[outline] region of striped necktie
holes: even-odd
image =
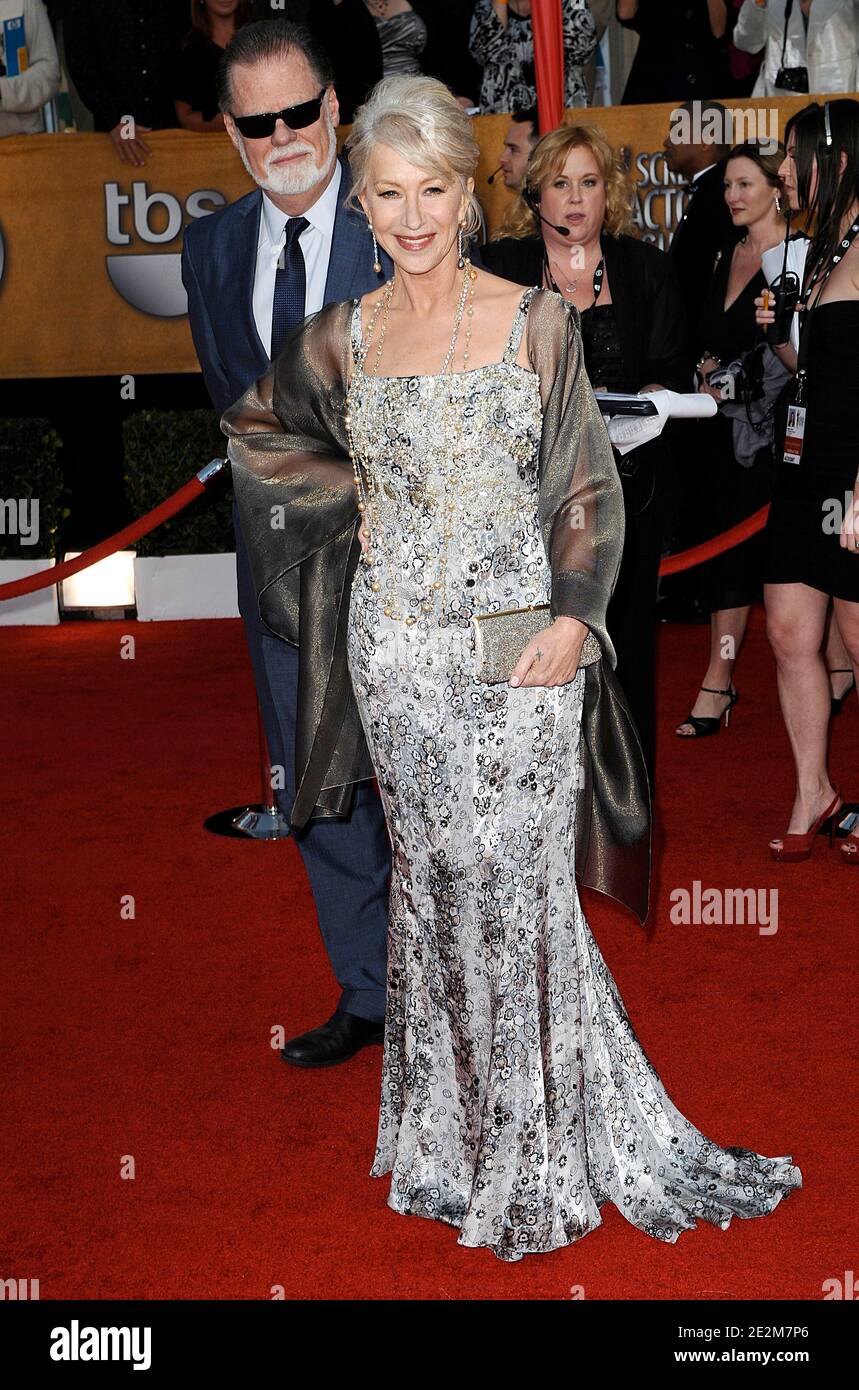
[[[303,216],[287,219],[284,235],[284,247],[276,273],[272,314],[271,357],[272,362],[279,355],[284,341],[290,330],[305,318],[306,272],[304,259],[299,242],[300,233],[311,224]]]

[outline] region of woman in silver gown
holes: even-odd
[[[636,1037],[618,991],[582,913],[574,875],[646,916],[650,854],[649,796],[641,752],[615,672],[605,617],[624,541],[621,488],[605,430],[583,368],[577,311],[551,291],[522,288],[470,268],[461,240],[476,224],[472,192],[477,153],[467,118],[443,85],[425,77],[383,80],[357,115],[349,145],[357,197],[396,268],[393,280],[361,300],[328,306],[293,333],[271,372],[223,417],[264,621],[300,648],[308,714],[298,739],[296,827],[310,814],[344,813],[351,784],[375,772],[393,847],[381,1106],[372,1176],[391,1175],[387,1205],[459,1227],[459,1242],[509,1261],[569,1244],[600,1224],[600,1206],[611,1201],[633,1225],[669,1243],[701,1218],[719,1225],[769,1212],[803,1180],[791,1157],[772,1158],[709,1141],[676,1109]],[[471,616],[549,603],[547,626],[514,655],[511,680],[491,684],[479,676]],[[587,633],[597,637],[602,660],[578,667]]]

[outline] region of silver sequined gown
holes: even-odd
[[[563,687],[514,689],[475,680],[470,615],[548,600],[551,576],[536,519],[541,408],[537,377],[514,361],[533,290],[523,296],[502,362],[445,376],[380,377],[365,375],[355,355],[361,339],[360,302],[352,315],[353,372],[348,401],[355,453],[369,476],[376,566],[359,563],[351,592],[347,645],[350,674],[379,783],[392,844],[387,996],[380,1116],[372,1176],[392,1175],[387,1205],[460,1227],[459,1244],[490,1247],[504,1261],[564,1246],[601,1224],[599,1205],[611,1200],[632,1224],[669,1243],[701,1217],[719,1225],[768,1212],[803,1179],[789,1157],[768,1158],[740,1148],[723,1149],[702,1135],[673,1105],[642,1048],[580,907],[572,866],[584,671]],[[417,617],[411,625],[384,615],[384,607]]]

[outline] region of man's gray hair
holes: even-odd
[[[284,61],[291,52],[297,51],[303,54],[320,88],[334,83],[334,72],[328,53],[306,26],[282,19],[260,21],[244,26],[238,30],[226,49],[219,65],[217,77],[217,90],[219,110],[230,113],[232,106],[231,72],[236,65],[250,66],[267,61]]]

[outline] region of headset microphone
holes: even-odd
[[[540,211],[539,201],[535,194],[534,190],[526,186],[522,192],[523,199],[535,215],[559,234],[566,237],[570,237],[570,228],[551,223]]]
[[[487,184],[492,185],[496,177],[502,170],[503,166],[499,166],[489,177],[488,175]]]
[[[548,225],[560,235],[567,237],[570,236],[570,229],[560,225],[552,223],[547,219],[537,210],[537,214],[542,221]]]

